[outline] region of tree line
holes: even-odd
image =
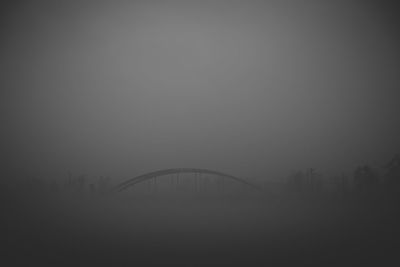
[[[374,196],[372,195],[382,194],[396,196],[400,194],[400,154],[396,154],[391,160],[380,168],[375,168],[367,164],[357,166],[353,172],[349,174],[344,173],[325,179],[322,174],[318,173],[315,169],[311,168],[307,169],[304,171],[296,171],[286,179],[286,187],[288,191],[303,194],[317,194],[323,192],[330,191],[343,196],[349,195]]]

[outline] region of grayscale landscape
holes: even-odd
[[[1,109],[0,154],[0,266],[188,266],[319,266],[399,266],[400,230],[400,68],[399,7],[391,1],[321,0],[294,1],[229,0],[106,0],[36,1],[4,1],[0,9],[0,105]]]

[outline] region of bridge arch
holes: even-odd
[[[135,185],[154,178],[174,174],[205,174],[216,175],[216,176],[229,178],[254,189],[260,190],[261,188],[256,185],[245,180],[232,175],[217,171],[207,169],[193,168],[172,168],[168,169],[165,169],[147,173],[143,174],[127,180],[123,182],[114,187],[113,192],[119,192],[125,190]]]

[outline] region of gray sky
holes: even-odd
[[[282,177],[297,169],[311,167],[326,173],[349,171],[360,163],[382,164],[400,149],[398,92],[400,81],[399,41],[396,31],[396,21],[387,6],[369,1],[289,1],[95,1],[39,1],[10,5],[2,18],[1,67],[3,71],[1,96],[5,119],[3,135],[5,156],[21,169],[40,175],[63,175],[67,170],[124,177],[169,167],[193,167],[214,169],[253,179]]]

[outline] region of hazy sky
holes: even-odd
[[[282,177],[297,169],[311,167],[326,173],[349,171],[360,163],[382,164],[400,149],[399,87],[400,83],[399,39],[393,7],[368,1],[216,1],[22,1],[4,6],[1,22],[1,104],[4,117],[2,138],[5,146],[2,153],[16,168],[39,175],[64,174],[67,170],[124,177],[169,167],[193,167],[214,169],[251,179]]]

